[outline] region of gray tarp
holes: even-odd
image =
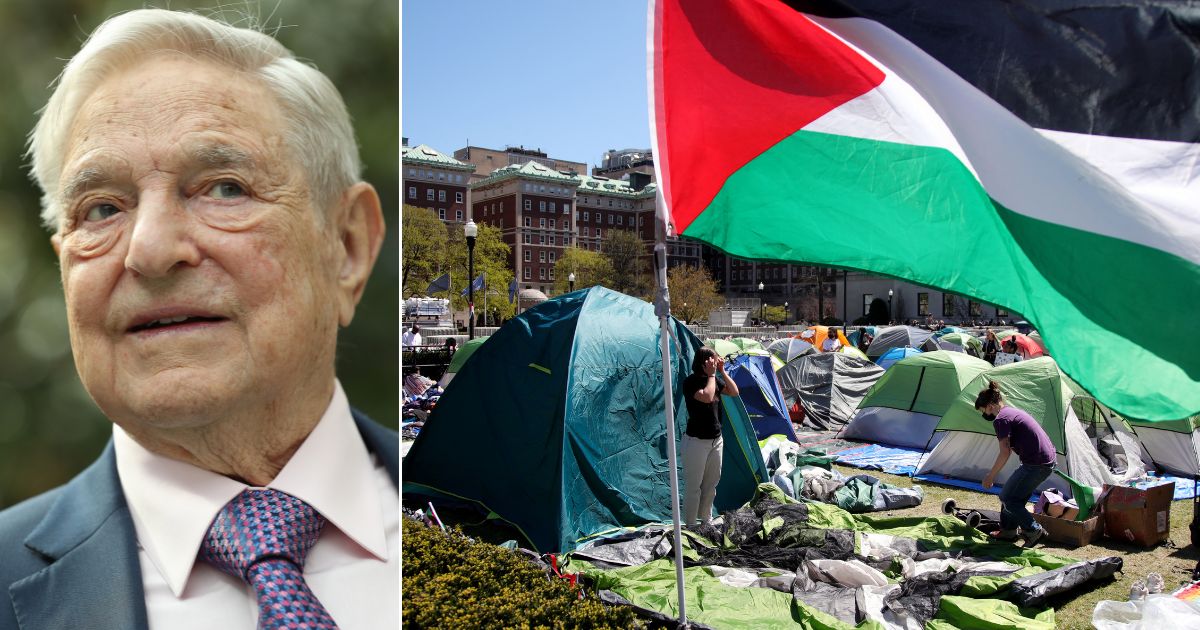
[[[878,333],[872,341],[866,353],[872,359],[878,358],[892,348],[902,348],[906,346],[914,348],[921,348],[923,343],[933,335],[931,331],[909,326],[893,326],[879,329]]]
[[[859,403],[873,384],[884,374],[884,370],[871,362],[850,355],[839,353],[822,353],[798,358],[776,372],[786,403],[789,407],[798,400],[805,411],[805,424],[824,430],[839,428],[849,422]]]

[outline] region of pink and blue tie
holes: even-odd
[[[201,557],[213,566],[250,584],[256,592],[260,614],[258,625],[259,630],[337,630],[337,625],[303,579],[302,570],[307,554],[315,544],[326,521],[318,512],[301,500],[280,491],[268,489],[247,489],[225,505],[213,522],[202,546]]]

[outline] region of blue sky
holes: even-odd
[[[646,88],[646,0],[404,0],[402,7],[402,132],[412,145],[425,144],[449,154],[467,144],[498,149],[511,144],[541,149],[553,157],[596,165],[606,149],[650,148]]]

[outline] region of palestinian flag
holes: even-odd
[[[763,0],[654,0],[650,38],[653,136],[661,195],[660,216],[670,232],[707,242],[737,257],[855,269],[927,285],[1019,311],[1035,324],[1061,368],[1101,401],[1128,417],[1153,420],[1182,418],[1200,412],[1200,63],[1200,7],[1192,3],[1045,0],[1041,2],[874,0],[835,2]]]

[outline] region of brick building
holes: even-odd
[[[406,142],[402,149],[404,204],[431,209],[447,224],[465,223],[468,207],[468,183],[476,166],[452,158],[424,144],[409,148]]]

